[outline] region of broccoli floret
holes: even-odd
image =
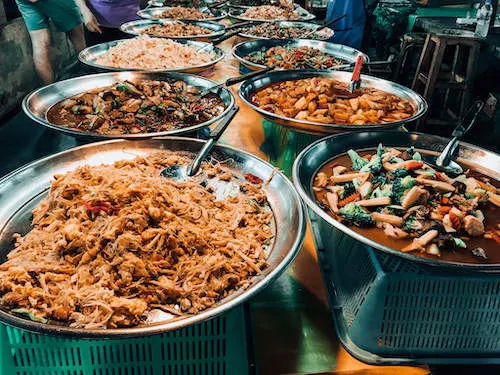
[[[402,217],[405,213],[405,210],[396,206],[384,206],[386,207],[381,207],[383,212],[384,213],[385,213]]]
[[[404,177],[408,175],[408,171],[404,168],[399,168],[395,170],[391,172],[390,172],[393,177]]]
[[[384,174],[379,174],[381,175],[374,176],[371,181],[372,181],[373,186],[374,185],[378,184],[382,185],[386,183],[388,179],[386,175]]]
[[[368,160],[367,160],[359,155],[356,151],[355,151],[351,149],[347,151],[347,152],[352,162],[352,169],[355,170],[359,170],[363,167],[368,164]]]
[[[391,197],[392,193],[392,185],[388,184],[386,184],[378,187],[373,191],[370,198],[390,197]]]
[[[422,157],[420,153],[419,152],[415,152],[413,155],[413,160],[420,161],[422,161]]]
[[[394,204],[401,204],[401,201],[405,192],[413,187],[415,183],[415,181],[411,176],[407,176],[403,178],[396,178],[393,183],[392,189],[392,193],[391,197]]]
[[[370,213],[366,212],[362,207],[354,203],[349,203],[340,209],[340,214],[342,214],[345,219],[360,227],[369,227],[375,225],[375,221],[372,217]]]
[[[379,144],[377,148],[377,154],[379,157],[383,157],[381,156],[383,155],[385,151],[382,145],[383,144]]]
[[[380,156],[376,155],[373,155],[370,161],[364,166],[360,169],[360,172],[369,172],[375,174],[381,171],[382,167],[382,162]]]
[[[420,221],[417,218],[415,213],[413,213],[407,217],[403,226],[403,229],[407,231],[417,231],[422,229],[422,225]]]
[[[354,185],[351,181],[343,185],[343,190],[341,194],[341,199],[344,199],[350,196],[356,192],[356,190]]]

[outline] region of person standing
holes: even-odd
[[[335,43],[346,45],[355,48],[360,49],[363,39],[364,30],[367,17],[365,7],[364,0],[329,0],[327,8],[326,23],[344,14],[347,16],[340,20],[331,27],[338,30],[330,40]]]
[[[33,59],[36,70],[41,80],[45,85],[54,82],[54,72],[49,58],[51,42],[49,28],[49,19],[52,21],[58,31],[66,33],[73,45],[77,54],[86,47],[82,22],[82,17],[79,9],[74,0],[15,0],[23,18],[30,36],[33,52]],[[94,22],[91,18],[85,22]]]
[[[131,21],[140,19],[137,13],[140,9],[141,0],[76,0],[85,20],[95,16],[97,23],[96,28],[88,28],[85,32],[85,38],[88,46],[120,39],[130,38],[131,36],[123,32],[119,29],[122,24]]]

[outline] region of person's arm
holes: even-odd
[[[85,0],[74,0],[77,5],[82,15],[86,28],[91,32],[95,32],[102,33],[96,18],[91,11],[87,5]]]

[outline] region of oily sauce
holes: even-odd
[[[492,239],[488,239],[481,236],[477,237],[470,237],[466,242],[468,248],[455,250],[441,249],[441,256],[437,257],[429,254],[416,251],[411,252],[411,254],[427,258],[438,259],[451,262],[481,264],[500,264],[500,246]],[[364,236],[385,246],[398,250],[400,250],[411,243],[414,238],[394,239],[385,235],[384,230],[376,227],[362,228],[352,225],[349,228]],[[488,202],[485,206],[482,207],[482,211],[485,217],[484,224],[485,229],[496,226],[500,221],[500,208]],[[318,172],[324,172],[329,178],[333,174],[332,169],[334,166],[339,165],[349,168],[353,165],[347,153],[334,159],[324,165]],[[500,187],[500,181],[494,179],[479,172],[473,171],[467,175],[476,178],[488,177],[490,184],[496,187]],[[487,260],[474,256],[471,251],[478,247],[483,248],[488,256]],[[314,191],[317,201],[326,202],[326,191]],[[376,150],[358,151],[358,154],[362,156],[369,154],[373,154]],[[465,171],[474,167],[461,164]],[[422,154],[422,150],[417,150]]]

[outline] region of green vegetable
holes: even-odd
[[[402,199],[406,191],[412,188],[415,184],[415,180],[410,176],[405,176],[407,177],[401,178],[397,177],[393,182],[392,193],[391,197],[393,202],[396,204],[401,204]]]
[[[351,149],[347,151],[347,152],[352,162],[352,169],[355,170],[359,170],[363,167],[369,163],[366,159],[361,157],[357,152]]]
[[[462,239],[453,237],[453,239],[455,243],[456,246],[461,248],[465,248],[467,247],[465,243]]]
[[[341,199],[344,199],[350,196],[356,192],[356,189],[353,183],[351,182],[349,182],[343,185],[343,189],[341,195]]]
[[[409,231],[414,231],[422,229],[422,225],[420,221],[416,218],[416,214],[414,213],[413,213],[407,217],[403,226],[403,229]]]
[[[404,177],[408,175],[408,171],[404,168],[399,168],[390,173],[392,176],[397,177]]]
[[[385,151],[381,143],[380,143],[377,148],[377,154],[379,157],[383,157],[381,156],[383,155]]]
[[[399,163],[404,162],[404,159],[398,157],[392,156],[391,157],[389,160],[390,163]]]
[[[376,155],[373,155],[370,161],[364,166],[360,169],[360,172],[369,172],[375,174],[381,171],[382,167],[382,162],[380,156]]]
[[[372,193],[370,197],[371,198],[390,197],[391,197],[393,188],[391,184],[386,184],[376,188]]]
[[[382,185],[386,183],[388,179],[386,175],[385,174],[382,174],[375,176],[372,178],[372,182],[374,185],[377,184],[382,184]]]
[[[420,153],[419,152],[415,152],[413,155],[413,160],[420,161],[422,161],[422,157]]]
[[[340,209],[340,214],[342,214],[346,220],[348,220],[354,224],[360,227],[369,227],[375,225],[375,221],[368,212],[367,212],[360,206],[354,203],[349,203]]]
[[[361,185],[361,183],[359,179],[355,178],[352,182],[354,186],[356,191],[358,191]]]
[[[30,312],[24,308],[16,308],[18,309],[14,309],[10,310],[14,313],[15,313],[27,316],[30,320],[43,323],[47,323],[48,320],[47,319],[43,317],[39,317],[34,315]]]
[[[130,86],[124,83],[119,83],[116,87],[117,90],[120,91],[125,92],[130,94],[134,92]]]

